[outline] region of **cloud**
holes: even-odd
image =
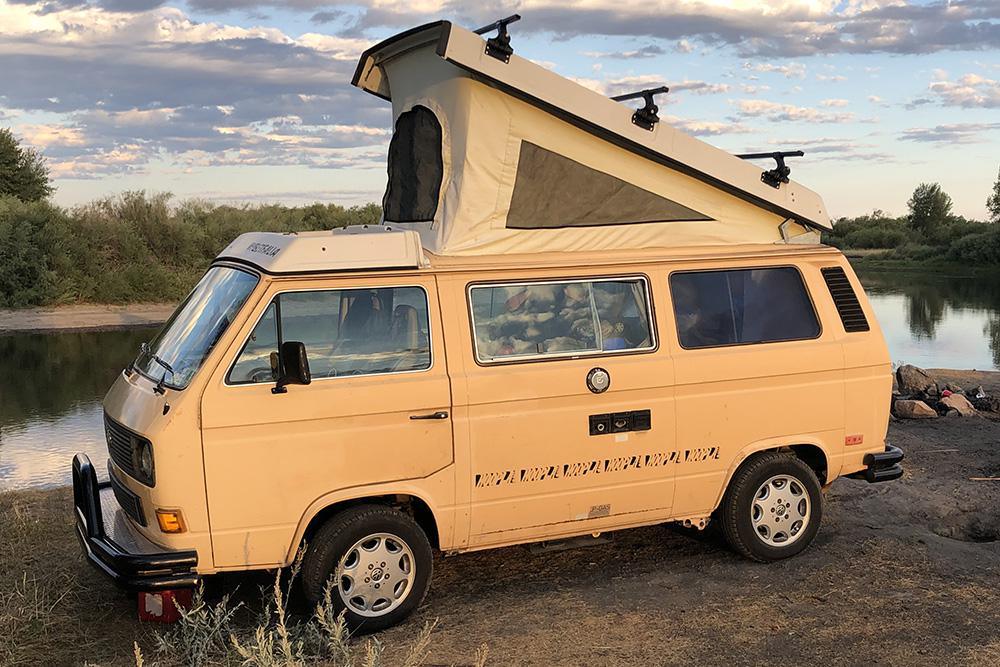
[[[715,136],[733,134],[746,134],[752,132],[752,129],[738,122],[723,122],[685,119],[677,116],[667,115],[661,117],[662,121],[675,128],[683,131],[694,136]]]
[[[828,108],[841,108],[849,106],[849,101],[846,99],[840,99],[837,98],[833,99],[825,99],[820,102],[821,106]]]
[[[552,32],[559,38],[587,35],[624,36],[670,40],[696,40],[708,46],[727,46],[748,57],[794,57],[843,53],[890,53],[901,54],[994,49],[1000,45],[1000,4],[992,0],[847,0],[605,0],[593,0],[583,3],[566,0],[534,0],[520,4],[525,20],[517,24],[514,33]],[[476,3],[457,0],[426,0],[403,9],[387,0],[373,0],[361,10],[357,26],[359,30],[383,27],[405,28],[437,16],[454,16],[466,25],[481,25],[503,14],[510,6],[494,2]],[[257,4],[254,0],[194,0],[195,4],[242,6]],[[308,0],[295,0],[306,7],[321,3]]]
[[[4,71],[1,106],[8,110],[51,114],[59,120],[44,126],[28,126],[23,130],[33,144],[42,147],[56,177],[90,178],[102,174],[141,171],[153,160],[190,164],[293,164],[322,167],[371,164],[350,149],[385,149],[391,115],[388,106],[346,85],[360,52],[369,41],[310,33],[293,38],[274,28],[249,28],[193,20],[175,7],[141,11],[142,3],[134,3],[125,11],[107,11],[90,4],[61,8],[0,4],[0,71]]]
[[[818,123],[844,123],[854,121],[854,113],[837,113],[827,112],[812,108],[780,103],[757,99],[742,99],[734,102],[739,116],[746,117],[760,117],[775,122],[791,122],[800,121]]]
[[[904,130],[899,137],[904,140],[925,143],[943,143],[960,144],[977,143],[985,140],[984,133],[1000,130],[1000,123],[958,123],[952,124],[939,125],[929,128],[912,128]]]
[[[842,82],[847,81],[847,77],[843,75],[832,75],[816,74],[816,78],[818,81],[829,82]]]
[[[594,58],[619,59],[642,59],[665,55],[668,51],[657,45],[653,44],[649,44],[637,49],[610,52],[590,51],[583,52],[583,55]]]
[[[973,73],[963,75],[954,81],[946,79],[932,82],[929,86],[931,93],[937,96],[939,103],[946,106],[954,106],[966,108],[1000,108],[1000,81],[984,77]]]
[[[797,63],[793,63],[778,65],[767,63],[756,63],[744,62],[743,69],[751,71],[769,73],[777,73],[781,74],[786,78],[805,78],[806,70],[805,64]]]
[[[836,137],[822,137],[794,138],[769,139],[766,147],[758,146],[748,152],[769,152],[779,148],[785,150],[802,149],[805,154],[802,158],[796,158],[789,161],[789,165],[794,169],[797,164],[805,164],[819,162],[854,161],[862,160],[871,161],[893,161],[893,156],[878,150],[878,146],[874,144]]]

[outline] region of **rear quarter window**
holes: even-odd
[[[821,328],[801,275],[795,267],[772,267],[767,268],[709,271],[680,272],[670,275],[670,287],[679,341],[683,348],[690,349],[811,339],[819,336]]]

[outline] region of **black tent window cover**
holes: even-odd
[[[506,225],[510,229],[544,229],[690,221],[708,221],[712,218],[659,195],[526,141],[522,141],[511,203]]]
[[[440,191],[443,179],[442,128],[434,113],[428,107],[416,106],[398,117],[388,151],[388,183],[383,201],[384,219],[393,222],[425,222],[433,220],[437,210]]]

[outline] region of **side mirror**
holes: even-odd
[[[275,394],[287,392],[286,386],[291,384],[306,385],[311,384],[311,375],[304,343],[295,341],[282,342],[278,355],[278,379],[271,392]]]

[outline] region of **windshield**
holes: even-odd
[[[133,365],[140,373],[173,389],[182,389],[187,386],[258,282],[257,277],[251,273],[228,267],[211,267],[147,348],[141,352]]]

